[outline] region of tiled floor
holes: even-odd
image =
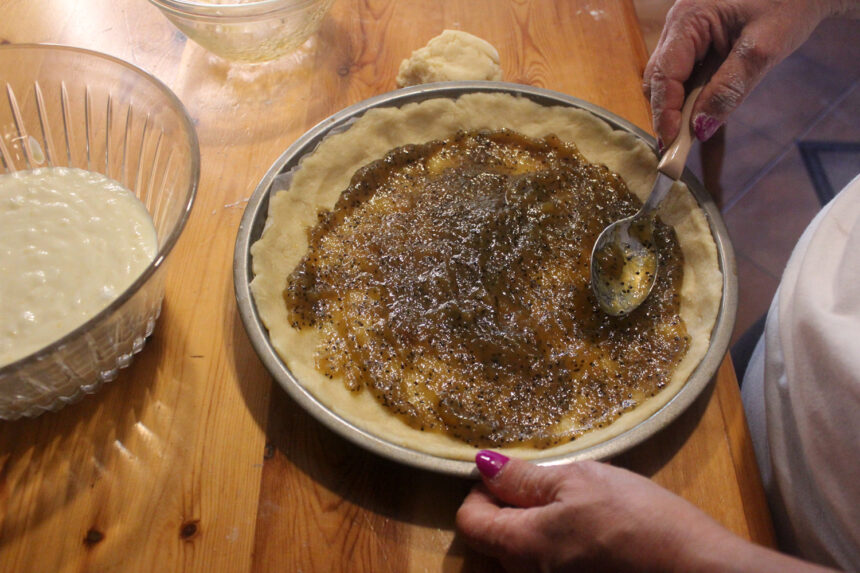
[[[739,282],[739,306],[734,341],[767,310],[790,252],[805,227],[821,206],[816,190],[800,151],[800,142],[853,142],[855,148],[821,153],[819,157],[832,186],[837,190],[860,172],[860,153],[855,149],[860,139],[860,20],[828,20],[821,25],[801,48],[772,70],[731,117],[726,127],[725,158],[720,180],[724,195],[723,214],[737,254]],[[656,45],[670,0],[634,0],[649,51]],[[701,167],[695,150],[691,155],[690,166],[701,178]]]

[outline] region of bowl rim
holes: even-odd
[[[200,153],[198,137],[192,121],[187,110],[180,100],[166,84],[140,67],[114,56],[93,50],[66,45],[47,43],[16,43],[0,45],[0,53],[25,50],[31,50],[48,52],[57,51],[81,54],[114,63],[140,76],[151,83],[166,96],[179,112],[185,130],[189,135],[189,142],[191,150],[191,187],[176,225],[167,236],[153,259],[135,281],[108,305],[82,324],[53,342],[8,364],[0,365],[0,379],[15,373],[30,364],[42,361],[58,349],[84,334],[127,302],[149,279],[162,265],[180,237],[188,219],[196,197],[200,175]]]
[[[300,136],[273,164],[261,180],[248,201],[238,230],[234,254],[234,288],[241,319],[254,349],[269,372],[290,397],[319,422],[352,443],[380,456],[418,468],[457,477],[477,478],[479,473],[472,461],[445,458],[404,447],[354,425],[326,407],[297,380],[272,346],[268,332],[259,316],[250,288],[253,273],[250,247],[262,232],[267,216],[271,186],[276,176],[293,167],[332,130],[348,125],[351,120],[376,107],[400,106],[437,97],[455,98],[473,92],[504,93],[525,97],[544,105],[571,106],[588,111],[605,121],[615,130],[620,129],[639,137],[656,152],[656,139],[637,126],[604,108],[570,95],[548,89],[506,82],[473,81],[433,83],[401,89],[375,96],[347,107],[323,120]],[[690,170],[686,168],[682,177],[704,213],[717,248],[717,258],[722,274],[722,299],[706,353],[678,392],[649,417],[624,432],[586,448],[531,461],[542,466],[558,465],[586,459],[608,459],[645,441],[670,424],[692,405],[713,380],[728,349],[737,309],[737,277],[735,257],[726,226],[713,199]]]
[[[321,2],[321,0],[253,0],[249,2],[238,2],[234,0],[228,3],[220,4],[195,0],[148,0],[155,6],[170,13],[184,17],[201,17],[214,20],[237,18],[254,18],[263,17],[282,10],[297,11]],[[334,0],[322,0],[330,3]]]

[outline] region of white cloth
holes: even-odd
[[[768,315],[764,334],[750,360],[742,391],[755,449],[782,548],[807,559],[849,571],[860,571],[860,175],[821,211],[802,236],[790,258]]]

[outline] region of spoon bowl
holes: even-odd
[[[612,223],[602,231],[594,245],[591,256],[591,285],[600,308],[609,315],[620,316],[630,313],[641,305],[650,293],[656,280],[659,258],[653,239],[656,211],[660,203],[668,193],[675,180],[659,172],[654,188],[642,208],[635,214]]]
[[[594,293],[602,310],[613,316],[621,316],[630,312],[630,308],[637,308],[651,291],[655,282],[658,258],[652,243],[642,235],[650,236],[651,222],[637,214],[615,222],[603,231],[596,242],[592,256],[591,280]]]
[[[657,168],[657,176],[652,189],[642,208],[634,215],[612,223],[605,228],[597,238],[591,254],[591,286],[600,308],[609,315],[620,316],[628,314],[640,306],[649,295],[656,280],[659,258],[652,239],[657,209],[676,181],[681,177],[693,139],[690,121],[693,105],[702,89],[700,85],[689,93],[682,110],[680,134],[662,156]]]

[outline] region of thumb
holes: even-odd
[[[563,474],[556,467],[542,467],[517,459],[510,459],[496,452],[485,450],[476,454],[476,464],[489,491],[498,499],[506,504],[522,508],[526,508],[547,505],[556,499],[563,480]]]

